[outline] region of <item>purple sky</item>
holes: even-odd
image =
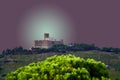
[[[26,11],[37,5],[45,4],[49,4],[52,5],[52,4],[56,5],[65,11],[71,18],[74,24],[73,27],[74,28],[71,42],[81,42],[90,43],[94,43],[99,46],[107,46],[120,47],[120,6],[119,4],[120,2],[119,0],[103,0],[99,1],[93,0],[84,0],[86,1],[80,0],[82,1],[78,0],[56,0],[0,0],[0,52],[4,49],[9,48],[13,48],[22,44],[19,42],[19,38],[17,35],[17,28],[19,27],[18,25],[23,16]],[[24,46],[23,44],[22,46]]]

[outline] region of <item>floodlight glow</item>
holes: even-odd
[[[71,40],[71,27],[72,25],[68,16],[58,8],[50,6],[46,7],[42,6],[43,7],[35,8],[28,12],[22,21],[20,26],[22,27],[19,29],[18,29],[21,42],[23,42],[25,45],[30,46],[31,46],[33,41],[36,40],[44,39],[43,38],[44,33],[49,33],[51,37],[53,37],[57,39],[57,40],[62,39],[66,40],[65,41],[65,42],[69,41],[70,38]]]

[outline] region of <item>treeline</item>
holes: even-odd
[[[84,51],[95,50],[107,52],[113,52],[117,54],[119,54],[120,52],[120,48],[106,47],[98,48],[100,47],[98,47],[94,44],[79,43],[72,43],[68,45],[61,44],[57,45],[54,45],[53,47],[46,49],[35,48],[31,48],[31,50],[25,49],[24,48],[20,46],[21,47],[15,47],[17,48],[3,50],[2,54],[0,56],[1,57],[5,56],[3,55],[7,55],[14,54],[12,55],[17,54],[28,54],[37,53],[41,53],[56,52],[65,53],[69,52]]]
[[[72,44],[72,43],[68,45],[61,44],[57,45],[55,45],[51,48],[47,49],[33,48],[32,47],[32,52],[39,53],[53,52],[60,52],[64,53],[69,52],[84,51],[96,50],[101,51],[108,52],[112,52],[118,54],[120,53],[120,48],[106,47],[101,47],[103,48],[98,47],[94,44],[78,43],[76,43]]]
[[[13,54],[11,55],[20,54],[32,54],[32,51],[27,49],[25,49],[21,46],[17,47],[16,47],[12,49],[9,49],[3,50],[1,56],[0,54],[0,58],[6,56],[4,55],[9,55]]]
[[[120,53],[120,48],[107,47],[104,47],[100,50],[102,51],[109,52],[113,52],[117,54]]]

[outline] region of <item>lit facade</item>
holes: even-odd
[[[35,48],[47,48],[45,49],[50,48],[54,45],[60,44],[64,44],[63,41],[63,40],[58,41],[54,39],[49,38],[49,33],[44,33],[44,40],[35,40],[33,46]]]

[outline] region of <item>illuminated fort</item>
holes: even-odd
[[[45,49],[50,48],[54,45],[60,44],[64,44],[63,41],[63,40],[58,41],[55,39],[49,37],[49,33],[44,33],[44,40],[35,40],[33,46],[35,48],[47,48]]]

